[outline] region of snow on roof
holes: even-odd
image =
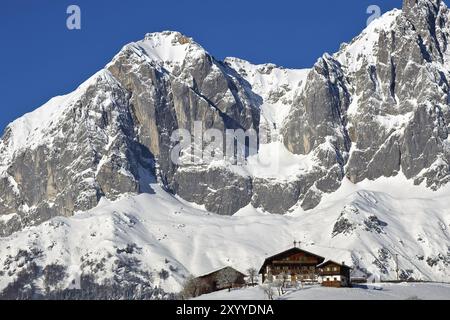
[[[284,251],[265,258],[264,262],[260,269],[259,273],[262,273],[264,267],[268,261],[275,258],[280,255],[293,251],[294,252],[303,252],[317,257],[321,259],[325,259],[325,258],[319,255],[308,251],[297,247],[292,247],[289,249]]]
[[[339,266],[344,267],[351,269],[352,269],[351,267],[344,263],[339,263],[335,261],[331,260],[326,260],[326,261],[318,265],[317,266],[317,267],[321,267],[331,263],[335,264]]]
[[[239,273],[240,273],[245,276],[246,275],[233,267],[229,266],[225,266],[225,267],[218,268],[205,274],[201,275],[200,275],[196,278],[203,278],[226,269],[231,269]]]

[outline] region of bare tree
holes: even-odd
[[[181,295],[183,299],[188,299],[196,297],[200,295],[202,291],[206,286],[206,284],[201,280],[193,276],[189,276],[186,280],[183,285],[183,288],[181,292]]]
[[[220,271],[217,276],[217,281],[220,287],[226,288],[230,291],[234,284],[238,278],[238,274],[232,269],[231,268],[227,268]]]
[[[273,284],[269,283],[261,286],[262,290],[263,290],[265,295],[267,296],[268,300],[273,300],[273,294],[274,296],[273,288]]]
[[[274,281],[274,276],[270,271],[267,275],[266,279],[267,280],[265,281],[270,283]]]
[[[285,272],[279,274],[273,283],[273,284],[277,289],[279,296],[283,295],[285,292],[284,293],[284,288],[285,288],[289,279],[289,274]]]
[[[258,278],[258,271],[254,268],[249,268],[247,271],[248,277],[248,281],[249,285],[254,286],[256,285]]]
[[[281,276],[282,282],[282,289],[285,288],[288,282],[289,278],[289,274],[285,272],[284,272],[279,276]]]

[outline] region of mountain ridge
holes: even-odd
[[[394,10],[377,19],[349,44],[345,44],[334,56],[326,54],[310,69],[300,70],[279,68],[272,64],[256,65],[234,58],[218,61],[192,39],[173,31],[147,34],[143,40],[127,44],[105,68],[66,98],[72,106],[53,106],[58,112],[46,114],[48,122],[44,124],[36,112],[44,112],[45,106],[19,119],[7,128],[0,144],[2,176],[0,188],[7,195],[0,198],[0,213],[11,215],[22,206],[39,221],[43,218],[92,208],[104,195],[113,200],[121,194],[147,192],[146,181],[157,180],[173,193],[217,213],[231,215],[250,203],[272,213],[285,213],[297,204],[308,210],[317,206],[324,194],[336,191],[345,175],[356,183],[362,180],[395,175],[402,169],[407,177],[436,189],[449,182],[448,104],[447,59],[445,55],[448,14],[447,7],[440,1],[405,1],[403,11]],[[276,182],[239,172],[228,166],[182,168],[170,162],[170,151],[173,146],[170,136],[176,129],[184,128],[193,131],[195,121],[202,121],[205,129],[250,129],[267,132],[273,137],[273,143],[284,144],[285,148],[273,144],[269,157],[276,158],[290,153],[304,157],[309,164],[300,166],[290,179],[280,179]],[[85,177],[71,183],[73,189],[62,197],[65,188],[62,176],[55,178],[63,169],[49,160],[71,166],[69,156],[64,155],[64,160],[42,145],[49,139],[92,150],[82,158],[72,155],[84,164],[70,174]],[[77,119],[70,115],[64,120],[59,119],[78,106],[85,128],[79,132],[72,122]],[[24,222],[26,210],[19,210],[20,219],[0,233],[7,234],[31,222]],[[32,184],[41,184],[40,188],[25,187],[22,176],[31,174],[41,177]],[[419,142],[416,133],[420,126],[428,131]],[[36,168],[36,161],[26,157],[48,162],[47,167]],[[69,139],[62,133],[66,129],[74,133]],[[413,73],[423,74],[416,80],[409,76]],[[422,12],[412,18],[410,10]],[[284,199],[284,205],[276,205],[278,199]],[[71,195],[85,193],[84,199]],[[116,150],[103,150],[105,145]],[[260,169],[246,168],[251,173]],[[230,188],[231,180],[238,188]],[[193,191],[191,181],[197,186]],[[99,126],[102,138],[98,137]],[[115,181],[113,188],[109,181]]]
[[[449,13],[444,3],[438,0],[404,0],[404,9],[389,12],[373,22],[357,37],[334,55],[324,54],[311,69],[287,69],[270,64],[255,65],[238,58],[216,59],[192,39],[173,31],[149,34],[142,40],[126,45],[105,67],[70,94],[52,99],[41,108],[17,120],[8,126],[0,142],[0,263],[0,289],[9,288],[11,277],[21,278],[21,270],[34,282],[42,281],[42,269],[54,264],[68,268],[62,283],[67,288],[75,274],[94,274],[98,282],[111,281],[127,286],[136,281],[147,289],[157,285],[167,292],[176,292],[189,273],[205,273],[198,266],[203,259],[211,269],[226,264],[256,266],[268,248],[275,252],[296,238],[338,261],[346,261],[358,271],[368,276],[395,277],[394,255],[403,256],[402,279],[448,280],[450,259],[450,215],[445,205],[450,179],[450,121]],[[206,165],[179,166],[171,161],[172,133],[179,129],[193,130],[199,120],[205,129],[242,129],[268,133],[269,141],[259,143],[257,156],[249,156],[242,167],[219,161]],[[272,161],[269,167],[261,165],[261,159]],[[258,246],[248,243],[250,237],[257,239]],[[276,234],[270,241],[264,237],[272,232]],[[338,246],[331,252],[333,240],[339,242]],[[193,229],[185,235],[186,224]],[[195,254],[184,254],[180,247]],[[71,252],[84,252],[75,257]]]

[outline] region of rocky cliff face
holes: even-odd
[[[57,215],[70,216],[76,211],[89,209],[96,205],[103,195],[114,199],[125,193],[145,192],[147,187],[142,183],[152,171],[152,157],[146,148],[137,141],[134,128],[135,124],[128,102],[129,94],[108,71],[100,71],[73,93],[66,96],[53,99],[48,104],[32,113],[17,120],[8,127],[2,139],[0,149],[1,158],[0,205],[1,219],[0,235],[6,235],[25,226],[37,224]]]
[[[202,48],[192,40],[176,32],[165,32],[157,34],[149,34],[143,41],[125,47],[106,68],[131,94],[129,104],[135,118],[139,141],[155,156],[157,164],[157,175],[163,185],[187,200],[201,204],[206,204],[207,208],[214,212],[224,214],[232,214],[242,207],[240,191],[244,188],[244,193],[250,193],[248,183],[240,177],[234,177],[226,170],[208,170],[199,165],[181,170],[172,163],[170,155],[174,143],[171,139],[172,133],[178,129],[186,129],[193,133],[195,129],[194,122],[201,121],[204,130],[213,128],[224,132],[228,129],[258,130],[260,114],[259,109],[260,99],[251,90],[249,84],[227,65],[217,61]],[[210,192],[211,188],[218,191],[213,194]],[[248,198],[248,194],[241,197]]]
[[[293,152],[303,154],[311,153],[328,142],[335,151],[335,157],[325,164],[326,169],[336,165],[336,187],[345,175],[355,183],[367,179],[374,180],[383,176],[394,176],[401,172],[409,179],[413,179],[418,184],[424,182],[430,188],[436,189],[449,182],[449,145],[448,136],[449,112],[448,59],[447,40],[449,35],[448,24],[448,8],[440,1],[405,1],[403,11],[394,11],[373,22],[364,32],[350,43],[343,45],[340,51],[332,57],[326,56],[318,60],[308,78],[308,85],[298,97],[283,128],[283,134],[286,147]]]
[[[56,215],[70,216],[77,211],[93,208],[103,196],[113,200],[127,193],[153,192],[148,183],[157,181],[170,191],[215,213],[231,215],[249,204],[271,213],[284,214],[297,205],[306,210],[316,207],[324,194],[337,190],[346,176],[354,182],[402,173],[408,178],[435,190],[448,183],[450,154],[448,134],[450,117],[449,98],[448,10],[443,2],[435,0],[404,0],[403,11],[395,10],[375,21],[359,36],[333,56],[326,54],[309,70],[288,70],[271,65],[256,66],[236,58],[218,61],[193,40],[175,32],[149,34],[141,41],[125,46],[110,64],[71,94],[53,99],[36,111],[21,118],[8,126],[0,143],[0,235],[8,235],[26,226],[38,224]],[[177,166],[170,161],[170,153],[174,145],[170,138],[175,130],[185,128],[193,132],[195,121],[200,121],[205,129],[239,129],[270,133],[271,140],[258,147],[276,166],[262,167],[250,159],[247,164],[239,168],[225,164]]]
[[[0,211],[3,218],[0,222],[0,235],[7,235],[25,226],[37,224],[57,215],[71,216],[75,211],[84,210],[94,207],[103,195],[112,200],[126,193],[151,192],[149,183],[158,179],[167,187],[177,192],[192,184],[192,180],[181,186],[174,178],[177,169],[170,160],[170,151],[174,144],[170,140],[172,132],[179,128],[192,129],[194,121],[202,121],[206,128],[216,128],[222,131],[229,128],[258,129],[259,111],[256,99],[243,80],[233,75],[233,70],[217,61],[192,40],[174,32],[165,32],[147,36],[143,41],[126,46],[105,69],[91,78],[73,93],[67,96],[56,98],[31,114],[27,115],[8,126],[2,139],[0,148],[2,164]],[[228,185],[226,174],[214,175],[213,171],[205,175],[196,169],[185,175],[180,171],[177,176],[180,182],[189,179],[216,181],[217,184]],[[193,201],[209,196],[204,192],[190,196]],[[226,213],[235,212],[236,208],[212,210]]]

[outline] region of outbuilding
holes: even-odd
[[[317,266],[319,273],[319,282],[322,286],[331,287],[348,287],[351,285],[350,280],[350,274],[351,268],[343,262],[341,264],[331,260],[326,260],[328,261],[322,263]]]

